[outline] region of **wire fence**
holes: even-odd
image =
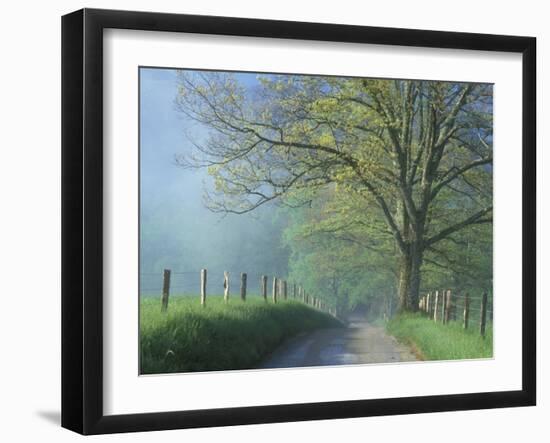
[[[481,335],[485,336],[487,328],[493,325],[494,309],[493,296],[486,291],[473,295],[467,292],[461,294],[448,290],[436,290],[420,297],[419,306],[419,310],[429,318],[441,323],[446,324],[452,322],[460,322],[465,330],[466,329],[477,327]]]
[[[228,302],[230,298],[237,298],[244,302],[249,297],[261,297],[266,302],[270,301],[274,303],[291,299],[300,301],[314,308],[325,312],[335,317],[338,315],[336,308],[325,300],[310,293],[300,284],[277,277],[263,274],[223,270],[202,269],[195,271],[174,271],[166,269],[161,273],[143,272],[139,276],[140,295],[144,297],[160,297],[160,306],[162,311],[167,311],[170,295],[182,296],[191,298],[199,296],[201,305],[206,306],[208,297],[223,297],[224,301]]]
[[[201,285],[200,275],[201,269],[193,271],[171,271],[170,284],[170,293],[173,295],[195,297],[200,293]],[[222,296],[224,292],[224,272],[228,273],[231,280],[231,285],[234,292],[238,287],[237,283],[240,279],[241,271],[235,270],[217,270],[208,268],[208,290],[210,296]],[[151,273],[140,273],[140,295],[147,297],[157,297],[162,294],[163,284],[163,272]],[[247,273],[247,293],[251,296],[261,296],[261,280],[262,274],[258,273]]]
[[[230,296],[244,300],[248,297],[260,297],[275,303],[280,300],[295,299],[337,317],[339,313],[334,305],[308,292],[301,284],[287,281],[281,278],[258,273],[244,273],[237,270],[201,269],[186,271],[172,271],[166,268],[162,273],[148,272],[140,273],[140,294],[145,297],[160,297],[162,311],[167,309],[170,295],[190,297],[200,297],[201,304],[206,305],[206,297],[224,297],[226,302]],[[484,291],[478,294],[456,293],[450,290],[436,290],[420,297],[418,308],[427,317],[441,323],[461,322],[464,329],[477,328],[483,337],[488,327],[492,326],[494,311],[493,296]]]

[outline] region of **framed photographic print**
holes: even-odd
[[[63,174],[62,426],[84,434],[92,434],[535,405],[536,396],[535,253],[535,75],[536,43],[534,38],[234,18],[84,9],[62,17],[62,170]]]

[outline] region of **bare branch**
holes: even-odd
[[[441,240],[446,238],[453,233],[458,231],[470,225],[475,224],[479,224],[482,219],[484,223],[492,221],[492,219],[483,219],[482,217],[491,212],[492,212],[493,208],[491,205],[490,207],[483,209],[479,211],[467,218],[444,229],[437,234],[426,240],[425,244],[428,247],[436,243]]]

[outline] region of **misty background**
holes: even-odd
[[[280,241],[286,225],[284,214],[274,205],[266,205],[251,213],[240,215],[214,213],[207,209],[203,201],[204,191],[214,189],[206,169],[185,169],[176,165],[175,156],[193,148],[189,134],[195,142],[205,136],[207,130],[177,111],[174,102],[177,92],[177,82],[176,71],[171,69],[140,68],[140,295],[145,296],[157,296],[161,293],[163,269],[172,269],[171,293],[199,294],[199,273],[201,268],[208,268],[208,291],[212,294],[223,294],[223,271],[230,271],[232,291],[238,290],[238,277],[241,272],[247,272],[249,293],[257,294],[261,275],[286,275],[290,250]],[[257,84],[256,74],[238,74],[239,80],[249,88],[254,88]]]

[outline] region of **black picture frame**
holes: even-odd
[[[174,14],[83,9],[64,16],[62,20],[62,426],[83,434],[95,434],[340,418],[525,406],[536,404],[536,191],[536,38],[525,37],[401,29]],[[522,288],[522,390],[493,392],[299,404],[290,404],[106,416],[103,412],[103,301],[102,296],[103,270],[103,180],[103,87],[103,31],[108,28],[309,40],[505,52],[522,54],[523,77],[522,82],[523,225]]]

